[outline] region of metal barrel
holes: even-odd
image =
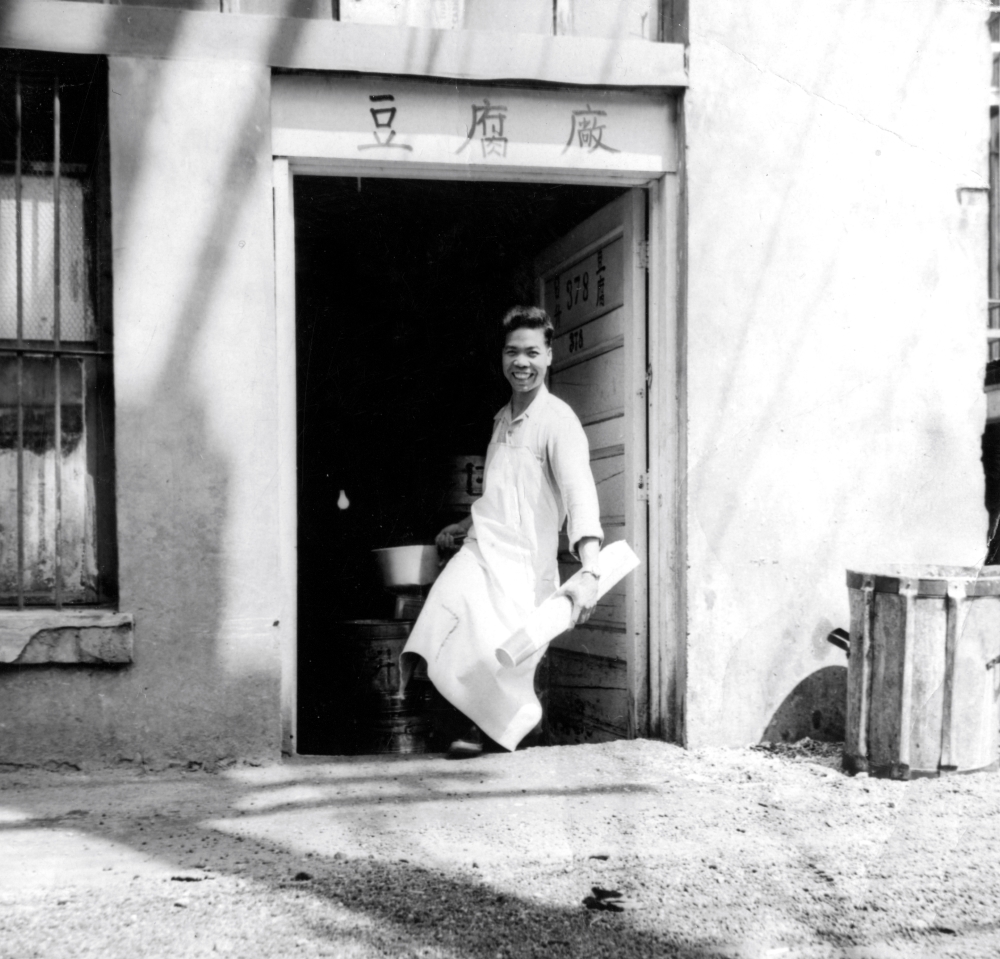
[[[400,678],[399,659],[413,622],[396,620],[353,620],[341,624],[346,670],[348,674],[353,725],[356,732],[355,750],[360,753],[376,754],[393,753],[398,754],[428,752],[431,727],[429,711],[433,689],[427,681],[411,680],[404,695],[399,692]]]

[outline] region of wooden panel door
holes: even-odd
[[[606,544],[625,538],[644,563],[603,598],[590,621],[557,639],[549,648],[545,690],[548,738],[554,742],[601,741],[649,733],[648,671],[649,667],[646,554],[647,539],[646,294],[645,238],[646,200],[644,191],[636,188],[596,213],[540,255],[534,265],[539,300],[552,316],[556,327],[549,386],[552,392],[573,406],[588,435],[592,469],[599,496]],[[563,537],[559,571],[564,580],[578,568]]]

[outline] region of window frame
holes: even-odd
[[[18,555],[15,590],[0,592],[0,608],[30,611],[115,607],[118,599],[118,569],[114,453],[114,415],[110,187],[110,153],[108,141],[108,58],[7,50],[1,67],[4,92],[13,84],[15,92],[13,157],[6,142],[0,162],[4,177],[12,167],[16,186],[16,338],[0,338],[0,356],[17,359],[17,488],[15,545]],[[86,473],[92,484],[93,498],[83,508],[93,511],[95,566],[92,584],[74,595],[66,593],[61,553],[62,456],[54,456],[55,536],[52,550],[53,584],[51,592],[30,592],[26,586],[24,477],[23,472],[24,427],[23,369],[26,359],[51,358],[53,363],[53,414],[55,435],[62,438],[61,368],[65,358],[82,364]],[[60,187],[68,177],[81,180],[83,197],[83,246],[93,318],[93,338],[85,341],[66,340],[61,333],[57,293],[53,308],[53,338],[31,341],[24,336],[21,222],[21,183],[23,176],[43,174],[48,166],[55,204],[60,204]],[[26,175],[22,133],[27,126],[22,115],[22,89],[43,90],[47,84],[53,89],[51,147],[47,163],[33,160]],[[59,216],[54,218],[53,253],[53,289],[59,291],[62,282]],[[78,115],[69,115],[62,110],[63,92],[72,84],[86,85],[81,97],[77,97]],[[72,135],[74,151],[81,139],[88,163],[66,165],[64,139]]]

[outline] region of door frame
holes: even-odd
[[[671,172],[652,180],[613,173],[597,178],[571,170],[505,171],[434,167],[409,170],[405,164],[358,164],[354,166],[275,156],[273,164],[275,269],[275,303],[279,441],[278,488],[282,612],[279,628],[281,672],[281,742],[284,755],[297,754],[298,556],[295,234],[293,188],[295,176],[377,177],[643,187],[647,196],[647,378],[630,399],[646,415],[649,507],[647,587],[648,631],[648,735],[681,742],[683,738],[683,681],[687,639],[684,606],[686,567],[684,548],[685,403],[681,392],[685,359],[681,301],[682,290],[680,172]]]

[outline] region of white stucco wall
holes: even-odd
[[[109,131],[111,152],[117,473],[120,609],[135,616],[135,663],[122,669],[24,669],[5,690],[0,718],[15,733],[4,741],[6,762],[137,760],[157,764],[279,755],[279,624],[282,617],[277,540],[277,422],[269,95],[270,69],[233,63],[111,58],[109,76]]]
[[[176,663],[176,688],[164,674],[157,677],[158,694],[176,697],[180,709],[161,701],[156,710],[174,738],[224,745],[223,752],[245,755],[278,749],[280,583],[277,568],[277,435],[273,244],[269,120],[270,70],[260,66],[120,59],[111,62],[115,268],[116,377],[121,605],[137,614],[137,666],[160,657]]]
[[[822,667],[846,662],[823,638],[832,627],[849,625],[844,568],[869,569],[888,562],[975,564],[984,556],[986,521],[979,445],[984,419],[986,197],[981,191],[986,184],[989,54],[985,8],[958,0],[879,4],[840,0],[821,6],[778,0],[752,12],[732,0],[694,0],[691,5],[691,87],[686,99],[689,224],[688,482],[689,598],[686,728],[690,744],[755,742],[795,684]]]

